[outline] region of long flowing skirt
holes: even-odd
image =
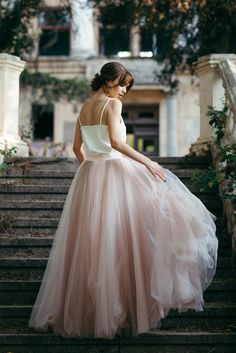
[[[167,177],[166,183],[152,175],[143,165],[124,156],[123,158],[98,161],[84,161],[77,170],[69,190],[53,243],[44,277],[29,321],[29,326],[39,330],[46,330],[48,326],[52,327],[55,333],[67,337],[94,337],[113,338],[121,328],[130,326],[133,336],[159,326],[160,320],[173,308],[181,312],[191,309],[202,312],[204,303],[203,292],[211,282],[216,269],[218,241],[216,235],[215,218],[197,197],[191,193],[179,179],[169,169],[164,169]]]

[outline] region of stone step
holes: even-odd
[[[39,199],[35,198],[37,199],[27,200],[23,199],[20,203],[18,199],[8,200],[0,200],[0,209],[5,211],[9,209],[9,210],[28,209],[62,209],[64,204],[64,200],[54,200],[52,197],[51,200],[43,200]],[[211,199],[206,199],[204,202],[205,206],[209,209],[217,209],[222,210],[222,202],[217,198],[213,198]]]
[[[0,244],[1,250],[0,257],[22,257],[31,255],[37,257],[44,257],[49,255],[50,250],[54,237],[45,235],[45,237],[41,236],[42,237],[32,237],[34,236],[26,237],[22,236],[18,237],[14,236],[0,236]],[[229,237],[228,238],[220,237],[219,235],[219,247],[218,254],[223,255],[231,255],[231,245]]]
[[[54,194],[67,194],[69,189],[69,185],[36,185],[18,184],[8,183],[10,184],[6,184],[0,185],[0,193],[4,194],[13,193],[26,193],[43,194],[47,193]]]
[[[7,237],[11,236],[16,237],[33,237],[42,236],[49,234],[53,236],[55,234],[57,226],[61,216],[61,211],[57,210],[51,210],[49,209],[47,215],[45,211],[38,210],[44,214],[42,217],[36,217],[40,214],[34,213],[29,217],[21,217],[17,215],[13,216],[10,214],[5,214],[1,215],[0,220],[0,237]],[[216,233],[218,238],[225,239],[229,239],[229,235],[226,229],[225,219],[219,211],[215,210],[214,213],[212,212],[217,218],[215,222],[216,226]],[[58,212],[58,217],[50,217],[51,211],[54,212],[54,211]]]
[[[196,329],[203,329],[212,328],[210,329],[220,328],[225,330],[227,326],[231,326],[235,323],[236,315],[236,304],[232,304],[228,305],[224,303],[206,303],[203,311],[197,312],[193,310],[189,310],[180,314],[177,310],[171,310],[166,318],[161,321],[161,328],[166,329],[174,329],[178,326],[178,329],[184,329],[192,327],[192,328],[196,327]],[[19,325],[27,325],[30,314],[32,310],[32,306],[28,305],[23,305],[19,306],[15,305],[8,305],[2,306],[1,304],[0,309],[0,325],[4,324],[10,325],[16,323]]]
[[[0,184],[10,183],[16,182],[28,184],[40,184],[40,182],[49,184],[53,183],[60,184],[65,180],[65,184],[70,184],[77,170],[77,167],[73,170],[57,170],[39,169],[35,169],[24,171],[17,169],[10,169],[7,173],[7,175],[1,174],[0,177]],[[197,170],[195,169],[186,168],[182,169],[178,168],[173,171],[176,176],[181,179],[191,179]]]
[[[47,193],[54,194],[67,194],[69,189],[69,185],[67,184],[62,183],[61,185],[54,185],[56,184],[48,185],[39,185],[18,183],[17,181],[13,180],[9,180],[9,182],[4,184],[0,184],[0,194],[24,193],[43,194]],[[183,180],[183,181],[188,187],[191,192],[196,194],[197,195],[201,192],[200,187],[192,184],[192,182],[190,181]],[[204,191],[204,194],[216,194],[216,190],[214,189],[209,189],[211,190]]]
[[[29,217],[16,217],[9,214],[8,215],[4,214],[4,219],[0,221],[6,225],[1,227],[1,231],[6,231],[9,233],[17,230],[21,232],[28,232],[32,233],[37,232],[54,232],[57,227],[60,218],[59,211],[57,211],[57,218],[51,217],[49,213],[45,214],[45,211],[44,211],[41,218],[31,216]],[[216,224],[217,228],[220,233],[223,229],[224,225],[224,220],[220,214],[216,210],[213,214],[217,216]]]
[[[8,215],[12,217],[16,217],[16,219],[24,217],[25,218],[33,219],[34,218],[60,218],[62,210],[61,204],[58,202],[54,202],[56,203],[48,203],[47,208],[35,208],[37,207],[27,208],[22,207],[16,208],[5,208],[7,209],[0,208],[0,212],[2,211],[4,214],[6,218]],[[222,210],[220,205],[214,204],[211,208],[207,208],[217,217],[222,214]]]
[[[44,218],[60,218],[62,210],[62,208],[59,208],[60,204],[56,205],[56,201],[54,205],[48,203],[48,208],[43,209],[41,208],[34,208],[30,209],[30,208],[9,209],[4,209],[4,210],[0,208],[0,213],[1,211],[4,213],[5,217],[9,216],[14,217],[17,219],[21,219],[22,217],[30,219],[37,218],[41,219]]]
[[[22,169],[25,172],[31,168],[35,169],[45,169],[49,170],[51,169],[56,170],[54,169],[62,170],[67,169],[73,170],[79,166],[79,164],[76,158],[72,158],[42,157],[13,157],[5,161],[8,165],[8,170],[12,168]],[[150,158],[155,161],[162,165],[169,165],[178,168],[179,166],[184,167],[194,167],[198,168],[201,167],[206,168],[211,162],[211,157],[200,157],[190,156],[186,156],[178,157],[167,157],[151,156]]]
[[[2,202],[5,198],[9,202],[11,201],[20,203],[23,202],[27,201],[28,202],[33,201],[37,202],[38,201],[44,201],[48,202],[55,201],[59,201],[64,202],[66,198],[67,194],[68,193],[57,193],[59,194],[53,193],[54,194],[48,193],[21,193],[0,193],[0,199]],[[203,195],[203,196],[206,200],[211,199],[211,195]]]
[[[136,337],[131,337],[127,335],[116,336],[113,340],[98,339],[66,338],[49,333],[33,332],[29,334],[4,333],[0,334],[0,353],[12,352],[17,353],[158,353],[231,353],[235,353],[236,341],[236,333],[230,332],[217,332],[201,331],[192,333],[188,332],[172,330],[167,332],[164,330],[155,330],[142,334]]]
[[[23,230],[20,228],[15,228],[10,231],[0,230],[0,238],[25,238],[29,237],[32,238],[39,237],[43,237],[47,236],[52,237],[55,235],[56,228],[50,228],[50,230],[46,230],[44,229],[39,231],[38,232],[36,228],[31,231],[29,229],[25,230]],[[219,238],[224,242],[229,244],[226,245],[231,245],[231,238],[229,234],[227,232],[224,222],[224,220],[219,218],[218,221],[216,232],[218,238]]]
[[[29,305],[34,303],[41,283],[41,281],[18,281],[14,280],[8,281],[2,280],[0,283],[0,301],[1,305]],[[213,302],[236,303],[236,279],[225,279],[225,278],[221,280],[215,278],[213,281],[204,293],[204,299],[206,303]]]
[[[0,202],[2,206],[0,207],[4,207],[4,199],[6,199],[6,203],[10,205],[11,202],[19,205],[22,202],[47,202],[45,203],[57,201],[58,202],[64,202],[67,195],[67,193],[37,193],[31,192],[33,193],[0,193]],[[204,192],[197,192],[193,193],[204,203],[207,202],[211,204],[217,203],[221,208],[222,203],[216,193]]]
[[[28,253],[27,256],[23,258],[14,257],[0,258],[0,280],[7,280],[11,279],[18,280],[37,280],[42,279],[46,266],[48,258],[39,258],[31,257]],[[225,276],[235,275],[232,266],[232,260],[230,255],[225,257],[219,257],[217,267],[216,276],[221,278]]]
[[[29,186],[44,185],[52,186],[50,185],[56,185],[60,186],[61,185],[65,185],[69,187],[73,179],[74,173],[70,176],[62,176],[67,173],[64,173],[63,171],[62,175],[57,177],[48,175],[49,176],[41,177],[4,177],[6,178],[0,177],[0,187],[5,186],[9,188],[13,186],[19,186],[24,185]]]

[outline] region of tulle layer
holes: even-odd
[[[44,277],[29,322],[29,326],[45,331],[50,324],[56,333],[67,337],[72,336],[113,338],[121,327],[131,326],[133,336],[158,326],[160,320],[166,316],[171,308],[177,309],[181,312],[191,308],[197,311],[203,310],[203,292],[210,283],[215,273],[218,243],[215,233],[214,216],[209,212],[198,198],[193,195],[173,173],[166,169],[167,182],[153,176],[143,165],[125,157],[118,159],[95,161],[84,161],[78,169],[69,190],[53,244]]]

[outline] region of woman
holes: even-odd
[[[75,133],[74,148],[75,155],[81,163],[70,187],[55,237],[40,290],[28,325],[39,330],[45,330],[49,325],[53,327],[55,333],[67,337],[72,336],[113,338],[124,327],[131,327],[133,336],[156,327],[172,308],[182,312],[191,308],[199,312],[203,310],[203,292],[210,283],[215,273],[218,243],[215,233],[214,216],[209,212],[198,198],[194,196],[174,174],[136,151],[126,144],[126,129],[121,114],[123,96],[129,91],[133,83],[133,77],[122,64],[111,62],[103,66],[100,73],[96,75],[91,84],[94,95],[86,101],[81,110]]]

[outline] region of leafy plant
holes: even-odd
[[[5,158],[10,158],[16,154],[17,152],[17,148],[13,146],[14,147],[9,148],[8,149],[6,144],[2,150],[0,147],[0,156],[4,157],[0,159],[0,174],[2,174],[6,171],[8,166],[6,162],[5,164]]]
[[[225,104],[222,110],[215,110],[212,106],[208,106],[209,109],[207,115],[210,117],[209,124],[215,128],[216,140],[217,144],[219,144],[222,139],[223,138],[225,133],[225,129],[228,111],[229,110],[226,104]]]
[[[234,201],[236,200],[236,144],[227,144],[223,145],[221,142],[225,134],[225,128],[228,117],[229,108],[225,104],[222,110],[216,110],[211,106],[209,106],[209,110],[207,115],[211,117],[209,123],[215,128],[216,144],[216,148],[218,156],[218,160],[215,167],[209,167],[206,173],[204,172],[199,172],[195,173],[192,179],[194,183],[199,185],[201,191],[209,189],[218,187],[222,199]]]
[[[218,175],[216,169],[212,167],[209,167],[207,171],[207,173],[204,171],[196,171],[193,173],[192,180],[193,183],[198,185],[200,186],[200,190],[201,192],[206,191],[212,188],[218,188],[219,184]]]
[[[17,147],[14,147],[14,146],[10,148],[0,149],[0,155],[5,156],[3,157],[9,158],[13,156],[13,155],[17,153]]]

